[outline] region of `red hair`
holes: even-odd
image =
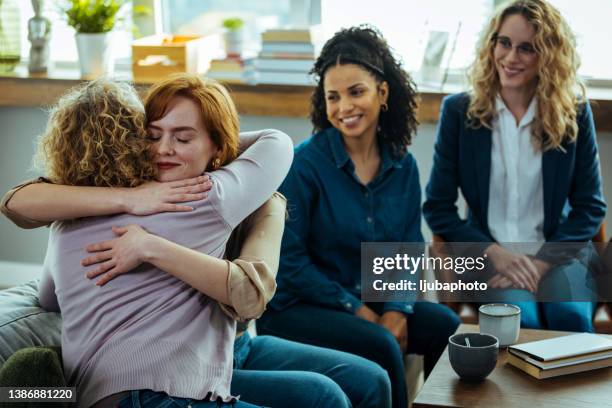
[[[237,157],[239,140],[239,122],[237,110],[226,88],[214,80],[202,78],[194,74],[181,73],[170,76],[166,79],[156,83],[149,89],[144,100],[147,124],[162,118],[167,112],[168,107],[173,98],[180,96],[188,98],[197,105],[201,113],[201,119],[211,139],[218,149],[217,156],[220,167],[232,161]],[[212,170],[210,163],[208,170]]]

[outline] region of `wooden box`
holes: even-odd
[[[161,79],[170,74],[179,72],[202,73],[207,70],[211,59],[217,57],[222,51],[221,42],[218,35],[201,36],[175,35],[154,35],[135,40],[132,45],[132,69],[134,81],[138,83],[150,83]]]

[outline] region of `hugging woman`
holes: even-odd
[[[123,214],[52,223],[39,293],[41,305],[47,309],[62,311],[62,354],[67,382],[77,387],[79,406],[131,405],[135,397],[145,406],[155,406],[172,397],[183,397],[196,406],[217,406],[217,399],[229,405],[235,323],[221,308],[220,303],[231,305],[227,288],[230,270],[226,261],[221,260],[232,229],[273,194],[288,168],[292,157],[290,138],[280,132],[266,131],[243,135],[244,153],[238,157],[238,123],[236,113],[228,94],[220,85],[186,76],[181,78],[172,78],[153,87],[146,102],[148,111],[157,113],[149,121],[157,130],[146,139],[144,109],[131,87],[112,83],[93,83],[65,97],[51,117],[51,125],[42,140],[42,151],[47,161],[47,174],[53,182],[68,185],[55,187],[72,189],[96,186],[130,187],[151,179],[174,182],[208,173],[213,184],[204,201],[196,192],[189,204],[193,211],[167,212],[151,216]],[[28,199],[26,187],[8,201],[8,208],[37,220],[49,220],[44,208],[29,212],[34,207],[46,204]],[[52,214],[57,218],[74,218],[74,207],[91,211],[112,201],[107,187],[107,199],[91,207],[83,203],[91,199],[87,190],[78,190],[71,208],[53,208],[67,214]],[[104,249],[94,254],[101,263],[94,269],[81,264],[87,256],[84,245],[104,242],[89,249]],[[66,109],[73,116],[58,129],[52,125]],[[98,287],[84,275],[93,271],[94,276],[102,272]],[[245,184],[246,175],[262,181]],[[191,98],[207,100],[199,107]],[[133,268],[132,273],[111,279]],[[237,401],[236,406],[249,404]]]
[[[217,404],[206,380],[211,371],[228,378],[226,344],[233,342],[234,331],[224,332],[223,338],[211,343],[203,331],[234,324],[226,318],[244,320],[259,317],[273,293],[284,218],[284,200],[277,194],[235,230],[228,251],[239,258],[230,263],[186,249],[213,241],[215,257],[225,250],[226,234],[238,221],[222,215],[227,211],[251,211],[257,200],[282,179],[292,155],[289,139],[279,132],[270,131],[241,134],[241,148],[247,148],[236,160],[229,161],[238,146],[228,136],[237,135],[238,119],[231,100],[221,85],[183,74],[153,86],[145,99],[148,135],[144,134],[144,111],[131,87],[98,79],[64,97],[52,114],[41,150],[48,166],[47,173],[57,184],[41,183],[19,186],[4,197],[2,211],[24,228],[77,217],[99,217],[53,223],[51,244],[40,300],[48,308],[65,310],[63,352],[69,384],[98,392],[103,399],[95,405],[156,406],[166,400],[199,407]],[[240,330],[234,349],[235,361],[230,393],[248,401],[269,406],[288,402],[297,407],[314,407],[326,404],[341,407],[388,407],[390,388],[387,375],[378,365],[350,354],[296,343],[269,336],[251,337]],[[119,352],[107,348],[125,341],[140,350],[143,361],[123,357],[117,372],[140,383],[136,384],[116,374],[105,375],[103,358]],[[175,343],[185,329],[203,339],[187,347]],[[77,343],[88,340],[100,346],[85,356]],[[64,248],[66,234],[71,237],[88,233],[86,240]],[[172,353],[159,354],[156,347],[170,342],[176,346]],[[262,185],[245,182],[245,175],[269,179]],[[94,297],[76,302],[65,293]],[[246,195],[237,197],[231,185],[236,182]],[[157,296],[146,305],[139,304],[141,296]],[[110,327],[99,326],[113,317],[121,320]],[[93,293],[94,282],[86,279],[85,272],[102,287]],[[143,326],[156,336],[152,339],[138,330]],[[89,257],[81,247],[100,239],[104,241],[88,246]],[[176,359],[186,352],[191,362]],[[159,291],[175,288],[170,297]],[[155,176],[160,182],[141,183]],[[101,215],[129,212],[112,218]],[[216,371],[206,368],[212,363],[220,368]],[[190,301],[194,310],[184,310]],[[235,237],[243,238],[242,249]],[[94,314],[92,322],[84,313]],[[208,188],[206,200],[201,193]],[[215,385],[227,385],[219,379]]]

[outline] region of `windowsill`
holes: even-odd
[[[82,82],[78,70],[64,70],[56,69],[48,74],[28,74],[27,67],[19,66],[14,73],[0,75],[0,106],[37,107],[51,105],[70,88]],[[227,84],[235,101],[239,113],[245,115],[308,118],[310,97],[313,88],[309,86],[279,85],[269,85]],[[421,101],[418,111],[418,115],[420,123],[435,123],[438,119],[441,100],[445,96],[462,90],[461,85],[445,85],[444,89],[440,90],[423,86],[419,86]],[[612,132],[612,89],[589,87],[586,91],[592,105],[596,127],[598,131]],[[131,80],[131,71],[116,72],[115,77],[122,80]],[[136,83],[138,89],[143,91],[150,85]]]

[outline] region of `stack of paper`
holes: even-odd
[[[612,366],[612,340],[603,336],[587,333],[582,333],[515,345],[508,348],[508,363],[539,379],[548,378]]]

